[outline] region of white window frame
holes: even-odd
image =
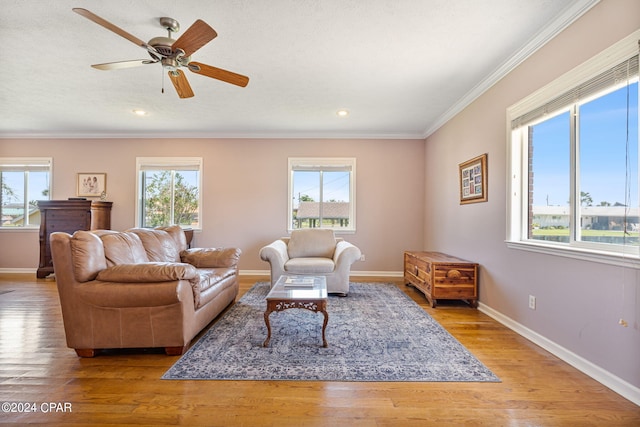
[[[349,168],[350,172],[349,193],[350,191],[349,219],[349,226],[344,228],[331,228],[337,233],[341,233],[348,234],[355,233],[356,227],[356,158],[322,158],[297,157],[293,158],[288,158],[288,201],[287,228],[288,232],[293,231],[293,201],[294,197],[293,190],[293,181],[294,169],[303,168],[310,170],[317,169],[322,169]]]
[[[156,170],[179,170],[194,166],[197,166],[199,172],[198,177],[198,227],[185,227],[197,230],[201,230],[203,225],[203,159],[200,157],[136,157],[136,194],[135,217],[135,227],[142,227],[141,214],[142,216],[142,172],[146,169],[158,168]]]
[[[568,245],[529,239],[527,235],[528,225],[528,154],[526,150],[526,132],[512,130],[512,121],[526,113],[551,101],[561,94],[566,92],[623,62],[638,55],[638,41],[640,37],[640,29],[619,42],[534,93],[508,108],[506,113],[507,151],[507,199],[506,243],[508,247],[512,248],[629,267],[640,269],[640,248],[636,246],[614,247],[609,248],[604,245],[590,244],[586,242],[572,242]]]
[[[49,195],[46,200],[51,200],[53,185],[53,158],[49,157],[0,157],[0,169],[4,170],[11,169],[15,171],[20,171],[25,172],[24,189],[25,199],[23,202],[23,208],[27,215],[26,222],[28,223],[29,202],[28,185],[28,172],[36,168],[46,168],[49,174],[49,184],[48,189]],[[21,226],[5,227],[0,222],[0,230],[7,231],[30,230],[38,230],[41,224],[29,224]],[[45,200],[43,196],[41,200]]]

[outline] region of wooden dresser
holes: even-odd
[[[108,202],[85,200],[50,200],[46,201],[38,201],[41,218],[39,237],[40,250],[39,267],[37,271],[37,278],[43,278],[54,272],[49,242],[49,237],[52,232],[60,231],[72,234],[78,230],[103,229],[110,229],[111,206],[113,202]]]
[[[472,307],[477,307],[478,291],[478,264],[437,252],[408,251],[404,252],[404,280],[407,285],[412,285],[422,292],[430,303],[432,307],[436,307],[438,299],[456,299],[467,300]]]

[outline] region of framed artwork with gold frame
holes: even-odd
[[[479,156],[459,164],[460,194],[460,204],[467,204],[487,201],[487,155],[486,153]]]

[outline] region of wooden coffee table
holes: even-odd
[[[263,344],[264,348],[268,346],[271,338],[271,328],[269,319],[269,315],[273,312],[281,311],[292,308],[300,308],[309,310],[315,312],[321,312],[324,316],[324,320],[322,328],[322,334],[323,348],[328,346],[325,336],[326,327],[328,322],[327,303],[327,294],[326,277],[320,276],[282,275],[278,280],[266,297],[267,307],[264,314],[264,318],[268,333],[266,339]]]

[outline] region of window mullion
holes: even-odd
[[[175,224],[175,177],[176,171],[172,169],[171,172],[170,177],[171,175],[170,184],[170,217],[169,224]]]
[[[323,216],[324,198],[323,194],[324,180],[323,172],[322,168],[319,172],[319,206],[318,205],[319,210],[318,214],[319,218],[319,228],[323,228]]]
[[[29,200],[28,190],[29,186],[29,171],[25,170],[23,174],[23,186],[24,184],[23,192],[23,211],[24,213],[23,226],[28,226],[29,224],[28,220],[29,218],[28,200]]]
[[[580,159],[579,126],[579,111],[576,104],[571,107],[570,122],[570,175],[570,195],[569,204],[571,214],[569,220],[569,243],[572,244],[581,239],[581,229],[580,225],[581,211],[581,202],[579,178],[580,170]]]

